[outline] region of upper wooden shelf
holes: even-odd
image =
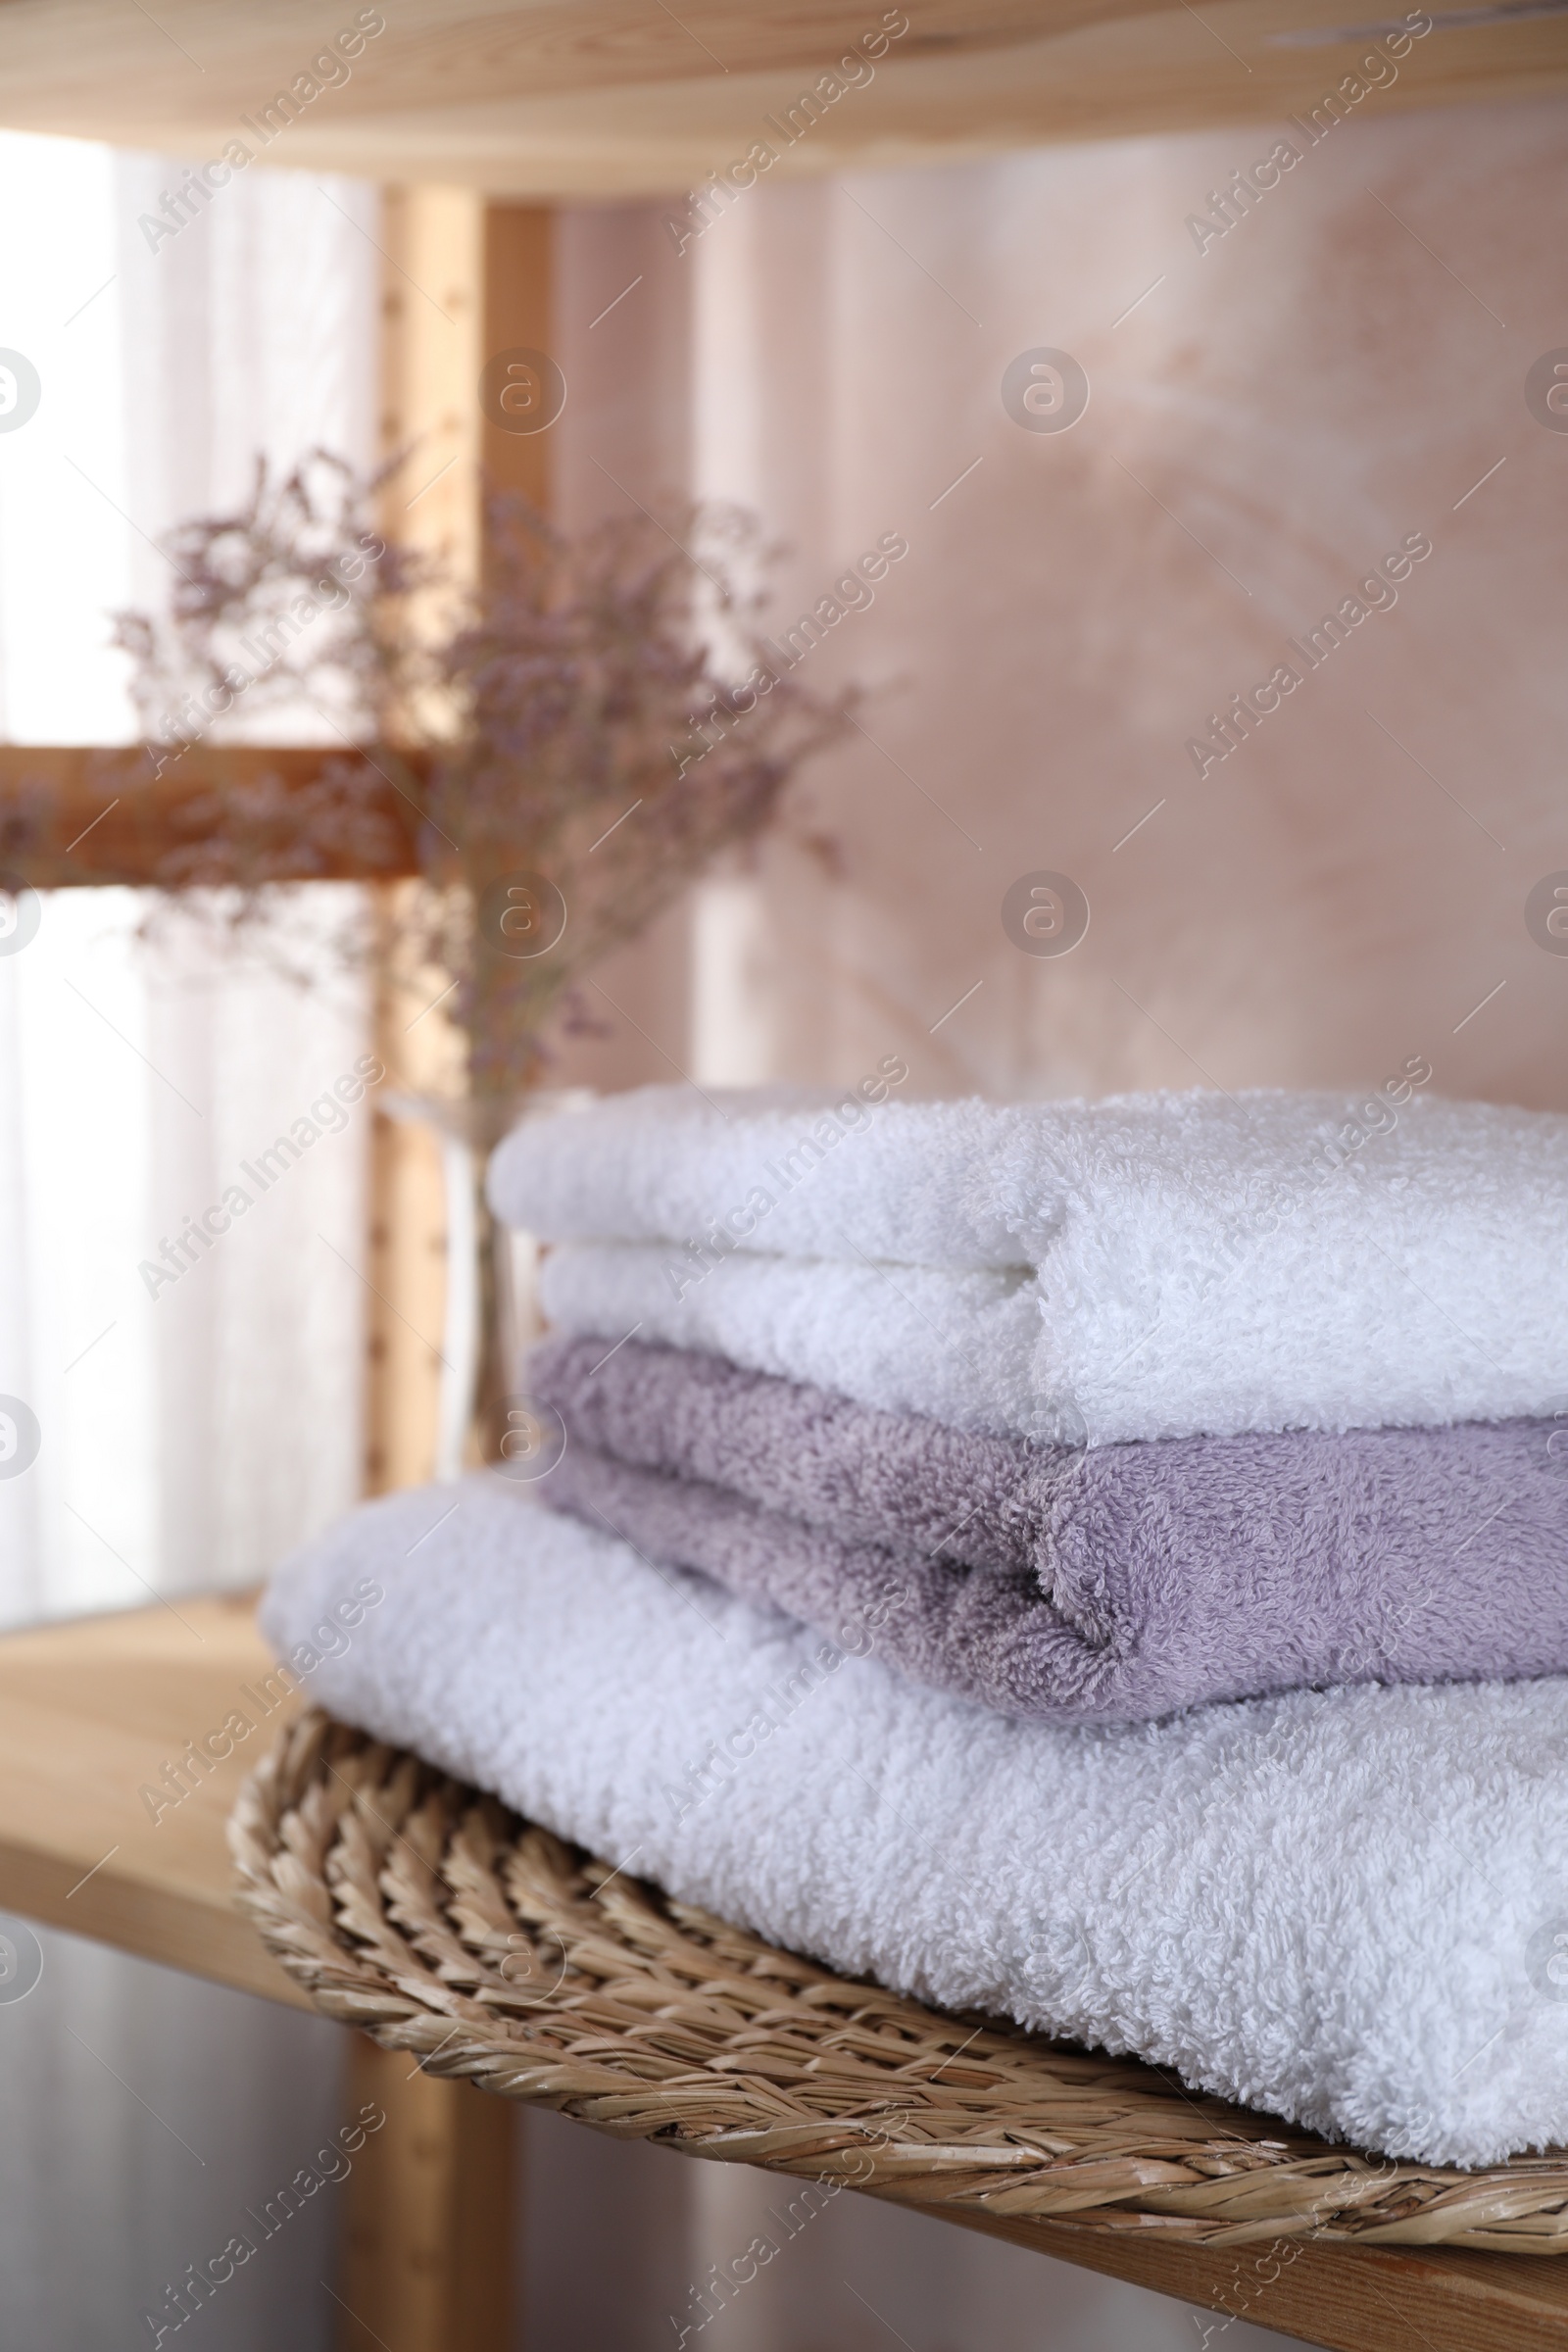
[[[265,163],[397,181],[450,181],[518,198],[654,194],[692,187],[762,139],[780,150],[773,176],[971,158],[1030,144],[1274,120],[1314,107],[1402,15],[1354,0],[1207,0],[1200,13],[1179,0],[908,0],[884,12],[879,0],[684,0],[679,14],[646,0],[471,0],[458,13],[430,0],[356,12],[344,1],[339,31],[379,23],[354,56],[312,75],[327,20],[307,0],[257,9],[250,0],[163,0],[155,16],[116,0],[10,0],[0,11],[0,124],[210,160],[238,138]],[[1377,97],[1378,109],[1544,94],[1568,85],[1568,19],[1561,0],[1506,0],[1494,7],[1448,3]],[[867,79],[837,98],[794,140],[768,130],[856,42],[905,21]]]

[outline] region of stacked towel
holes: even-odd
[[[899,1671],[1012,1714],[1066,1720],[1153,1718],[1190,1704],[1326,1683],[1467,1679],[1550,1672],[1568,1661],[1568,1465],[1552,1453],[1553,1423],[1178,1440],[1076,1451],[980,1436],[917,1416],[888,1414],[707,1356],[626,1340],[608,1356],[603,1338],[564,1339],[534,1350],[524,1380],[534,1404],[558,1415],[569,1439],[540,1494],[662,1563],[702,1571],[742,1594],[776,1605],[850,1650],[870,1643]]]
[[[1568,1426],[1552,1419],[1568,1351],[1568,1120],[1418,1098],[1420,1066],[1373,1102],[1297,1096],[1150,1098],[1088,1107],[896,1103],[883,1077],[836,1102],[730,1101],[655,1088],[514,1133],[493,1170],[495,1206],[552,1239],[543,1298],[565,1336],[537,1353],[523,1380],[569,1441],[544,1499],[622,1537],[659,1564],[695,1569],[852,1644],[866,1635],[900,1671],[1017,1716],[1136,1721],[1200,1703],[1322,1684],[1514,1676],[1568,1668]]]
[[[559,1328],[703,1348],[875,1405],[1003,1434],[1099,1444],[1208,1433],[1429,1425],[1554,1414],[1568,1399],[1568,1117],[1435,1100],[1414,1092],[1424,1063],[1372,1098],[1273,1093],[1133,1097],[1093,1105],[917,1103],[886,1098],[762,1103],[652,1088],[517,1129],[495,1156],[490,1197],[499,1216],[554,1242],[542,1298]]]
[[[550,1244],[541,1294],[557,1331],[522,1376],[535,1414],[558,1425],[532,1494],[471,1486],[413,1578],[393,1555],[424,1505],[364,1517],[279,1583],[271,1630],[296,1639],[338,1582],[373,1561],[391,1601],[317,1687],[372,1730],[421,1747],[553,1825],[837,1966],[1176,2066],[1193,2082],[1399,2153],[1479,2162],[1568,2131],[1568,2092],[1546,2079],[1560,2052],[1547,1889],[1568,1858],[1568,1119],[1427,1100],[1419,1062],[1372,1097],[1137,1098],[1094,1106],[903,1103],[895,1064],[837,1101],[644,1092],[518,1129],[493,1165],[492,1205]]]

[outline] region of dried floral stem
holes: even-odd
[[[168,620],[122,613],[116,637],[136,662],[135,696],[154,759],[173,760],[190,741],[263,741],[285,721],[343,742],[310,793],[232,792],[198,848],[172,853],[159,879],[172,889],[225,888],[234,924],[264,922],[268,882],[329,860],[339,872],[361,842],[367,871],[385,863],[386,787],[410,803],[423,880],[396,952],[404,967],[434,967],[453,983],[447,1005],[466,1036],[467,1126],[480,1145],[493,1141],[550,1058],[545,1031],[565,995],[606,952],[635,936],[726,848],[753,839],[775,819],[785,788],[805,760],[841,733],[854,696],[818,699],[786,669],[759,632],[762,594],[738,582],[760,577],[773,558],[753,520],[734,510],[688,507],[601,524],[576,537],[557,532],[514,499],[491,502],[485,580],[461,599],[425,560],[370,527],[378,484],[322,452],[279,480],[260,462],[250,501],[233,514],[192,519],[171,537],[177,580]],[[430,612],[445,609],[450,622],[431,632]]]

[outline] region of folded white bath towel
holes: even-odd
[[[1033,1278],[1015,1269],[948,1270],[853,1260],[808,1260],[735,1253],[676,1295],[668,1276],[669,1250],[652,1245],[566,1243],[549,1250],[540,1267],[540,1304],[553,1327],[571,1334],[601,1336],[607,1348],[625,1334],[723,1355],[751,1369],[815,1385],[886,1409],[920,1412],[958,1427],[1076,1442],[1085,1434],[1066,1399],[1036,1392],[1036,1361],[1042,1343],[1041,1299]],[[1108,1426],[1097,1415],[1097,1436]]]
[[[548,1311],[566,1330],[715,1348],[752,1367],[816,1383],[876,1406],[919,1410],[974,1428],[1098,1444],[1131,1439],[1550,1415],[1568,1402],[1568,1117],[1429,1099],[1406,1076],[1367,1099],[1272,1093],[1148,1096],[1085,1105],[840,1102],[838,1110],[738,1095],[710,1103],[692,1090],[647,1089],[518,1128],[496,1154],[490,1196],[501,1216],[560,1244],[545,1291]]]
[[[488,1478],[398,1494],[362,1509],[281,1571],[263,1607],[264,1629],[318,1701],[384,1739],[412,1747],[614,1863],[828,1964],[951,2007],[979,2007],[1062,2035],[1173,2067],[1187,2082],[1396,2155],[1478,2164],[1568,2134],[1568,1682],[1339,1690],[1219,1706],[1134,1730],[1053,1730],[1006,1720],[899,1680],[695,1579],[655,1571],[630,1551]]]

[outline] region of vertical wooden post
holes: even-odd
[[[548,434],[510,434],[482,421],[478,382],[485,358],[512,347],[545,348],[548,338],[550,219],[536,208],[489,208],[466,191],[411,187],[386,192],[382,444],[388,456],[411,453],[386,489],[385,531],[431,550],[457,586],[476,579],[482,563],[480,474],[548,506]],[[387,2120],[363,2147],[347,2185],[337,2352],[511,2352],[516,2116],[510,2103],[421,2072],[410,2057],[354,2037],[348,2069],[350,2112],[373,2102]],[[366,1490],[374,1494],[427,1479],[434,1457],[446,1268],[445,1220],[438,1149],[429,1131],[379,1114],[371,1147]],[[398,973],[384,952],[378,965],[374,1043],[392,1086],[411,1094],[432,1089],[462,1046],[430,989]],[[381,888],[377,915],[389,951],[412,884]]]
[[[384,461],[403,460],[382,493],[384,532],[428,553],[458,588],[478,576],[480,424],[476,384],[481,364],[484,205],[471,191],[401,186],[384,192],[381,453]],[[420,1482],[431,1475],[435,1454],[445,1283],[445,1220],[439,1149],[431,1131],[380,1112],[374,1120],[371,1146],[368,1314],[366,1489],[372,1494]],[[375,1049],[387,1070],[386,1088],[412,1095],[432,1090],[461,1046],[435,998],[443,984],[436,976],[424,990],[395,967],[390,950],[416,885],[378,885],[376,918],[381,934],[374,1011]]]
[[[460,584],[477,576],[480,533],[479,473],[481,461],[478,378],[485,353],[484,297],[485,204],[481,196],[468,190],[412,186],[387,189],[383,202],[383,405],[381,440],[387,458],[409,453],[388,493],[388,522],[400,537],[433,553]]]
[[[436,1445],[446,1271],[445,1208],[439,1148],[432,1132],[377,1109],[371,1126],[368,1179],[365,1489],[369,1495],[423,1482],[432,1474]],[[373,1008],[374,1050],[387,1071],[383,1088],[416,1095],[429,1085],[446,1040],[440,1009],[426,1009],[440,983],[435,981],[423,1003],[394,975],[390,954],[410,885],[373,884],[378,938]]]
[[[551,505],[553,433],[508,431],[483,416],[478,382],[486,360],[512,349],[548,350],[552,339],[553,215],[547,208],[486,204],[467,190],[390,188],[384,200],[383,399],[381,437],[385,459],[408,455],[385,492],[386,532],[429,551],[457,586],[475,580],[482,563],[481,486],[519,493],[543,514]],[[434,1455],[445,1277],[445,1223],[439,1152],[431,1132],[382,1114],[373,1122],[368,1255],[366,1488],[370,1494],[420,1482],[431,1474]],[[435,996],[442,982],[409,985],[385,952],[379,956],[374,1046],[388,1071],[387,1086],[405,1093],[432,1092],[462,1047]],[[378,889],[379,920],[388,950],[414,886],[394,883]]]
[[[421,2072],[413,2057],[356,2039],[349,2112],[377,2107],[387,2119],[355,2159],[337,2292],[340,2300],[339,2352],[508,2352],[511,2345],[513,2168],[516,2116],[510,2102]],[[371,2181],[374,2193],[351,2194],[362,2178]]]
[[[510,352],[526,351],[555,357],[554,288],[555,212],[550,207],[490,203],[483,217],[481,340],[485,366]],[[501,428],[492,413],[481,413],[480,498],[497,494],[520,496],[539,516],[549,518],[555,505],[555,429],[514,433]],[[532,1286],[537,1250],[517,1237],[513,1242],[512,1269],[517,1288],[515,1336],[519,1347],[530,1345],[541,1331]],[[480,563],[485,563],[484,533],[481,528]]]
[[[492,204],[486,208],[484,223],[482,335],[486,362],[512,350],[537,351],[553,357],[553,272],[554,212],[545,207]],[[489,416],[483,420],[481,460],[487,489],[519,494],[542,515],[552,507],[554,430],[506,431]]]

